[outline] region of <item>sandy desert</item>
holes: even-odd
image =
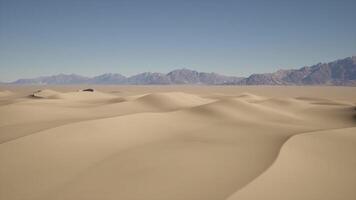
[[[0,86],[0,200],[259,200],[299,200],[303,199],[318,200],[356,200],[356,91],[354,87],[231,86]],[[86,88],[95,88],[94,92],[80,91]]]

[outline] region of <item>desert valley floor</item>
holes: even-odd
[[[0,86],[0,200],[7,200],[277,200],[356,200],[356,87],[333,87],[201,86]],[[79,91],[86,88],[95,88],[94,92]]]

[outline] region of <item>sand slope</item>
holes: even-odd
[[[2,90],[4,91],[0,91],[0,97],[7,97],[12,95],[13,93],[11,91],[7,90]]]
[[[274,164],[260,176],[252,182],[232,196],[230,200],[245,199],[313,199],[317,200],[336,199],[352,199],[356,197],[355,184],[356,186],[356,175],[355,171],[356,167],[356,128],[345,128],[339,129],[306,133],[294,136],[283,145],[280,154]]]
[[[339,99],[308,97],[308,92],[282,96],[255,94],[247,87],[245,92],[233,92],[223,89],[218,93],[207,90],[202,94],[200,89],[195,92],[170,87],[170,91],[158,91],[110,92],[99,91],[91,92],[81,92],[74,88],[68,91],[42,89],[34,99],[32,91],[11,91],[15,95],[5,96],[7,103],[0,105],[0,199],[18,200],[73,199],[88,199],[173,200],[274,199],[356,199],[353,187],[356,183],[356,162],[353,156],[356,152],[354,99]]]

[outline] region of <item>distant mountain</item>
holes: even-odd
[[[310,67],[303,67],[299,69],[284,70],[280,70],[274,73],[258,74],[254,74],[240,81],[239,84],[244,85],[356,85],[356,56],[354,56],[327,63],[321,63],[314,65]]]
[[[127,79],[126,77],[120,74],[106,73],[108,74],[104,74],[97,76],[96,76],[92,78],[88,78],[88,80],[84,83],[95,84],[125,84]]]
[[[239,81],[243,79],[240,77],[226,76],[215,73],[211,73],[199,72],[187,69],[178,69],[180,70],[175,70],[168,73],[167,75],[169,78],[172,84],[201,84],[216,85],[227,84],[231,84],[239,82]]]
[[[90,78],[77,75],[73,74],[69,75],[61,74],[53,76],[47,76],[30,79],[20,79],[11,83],[12,84],[37,84],[44,85],[67,84],[121,84],[142,85],[146,85],[155,84],[159,85],[178,84],[200,84],[215,85],[227,83],[231,84],[236,83],[243,78],[228,76],[220,75],[215,73],[211,73],[199,72],[187,69],[179,69],[168,73],[169,74],[147,72],[138,74],[130,77],[126,77],[120,74],[115,74],[109,73],[97,76]]]
[[[67,75],[63,74],[59,74],[59,75],[50,76],[46,76],[30,79],[20,79],[14,82],[11,83],[16,84],[37,84],[44,85],[63,84],[80,84],[87,83],[90,79],[90,78],[73,74]]]
[[[142,85],[159,84],[157,85],[164,84],[171,84],[171,82],[168,76],[164,74],[160,73],[156,73],[144,72],[146,73],[141,73],[127,78],[127,84]]]
[[[166,74],[160,73],[155,73],[147,72],[128,77],[118,74],[109,73],[97,76],[91,78],[73,74],[68,75],[62,74],[51,76],[47,76],[30,79],[20,79],[9,84],[42,84],[46,85],[63,84],[120,84],[143,85],[157,84],[157,85],[180,84],[194,84],[217,85],[352,85],[356,86],[356,56],[354,56],[328,63],[321,63],[308,67],[303,67],[299,69],[281,70],[273,73],[257,74],[253,74],[246,78],[231,76],[227,76],[214,73],[199,72],[187,69],[182,69],[174,70]]]

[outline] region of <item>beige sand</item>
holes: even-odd
[[[93,86],[96,92],[80,92],[85,86],[55,86],[51,87],[19,86],[0,86],[0,200],[171,200],[248,200],[265,199],[269,200],[302,199],[319,200],[356,199],[356,89],[351,87],[240,87],[176,86]]]

